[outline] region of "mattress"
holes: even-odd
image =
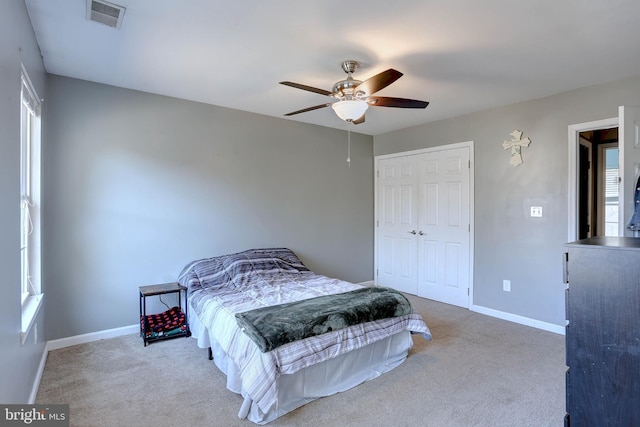
[[[241,370],[225,352],[195,314],[190,314],[189,321],[192,337],[196,339],[199,348],[211,348],[214,362],[218,369],[226,375],[227,389],[243,396],[244,402],[238,413],[238,418],[244,418],[261,425],[268,423],[289,412],[314,400],[348,390],[366,381],[374,379],[403,363],[413,345],[413,339],[410,331],[403,331],[363,347],[299,370],[291,374],[283,374],[278,376],[275,383],[276,397],[274,404],[265,412],[259,407],[242,387]]]
[[[404,361],[412,344],[411,333],[417,333],[430,340],[430,331],[421,316],[415,313],[358,324],[285,344],[268,352],[261,352],[256,344],[237,324],[235,314],[249,310],[328,295],[349,292],[363,287],[317,274],[308,270],[291,250],[285,249],[256,249],[235,254],[195,261],[186,266],[179,278],[180,282],[189,288],[189,322],[192,334],[201,348],[211,347],[216,366],[227,375],[227,389],[243,395],[246,401],[238,415],[260,424],[268,422],[308,401],[344,390],[388,371]]]

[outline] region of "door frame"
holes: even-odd
[[[571,242],[577,240],[578,232],[578,223],[577,219],[578,205],[578,180],[577,176],[578,172],[578,163],[579,134],[586,131],[597,130],[619,127],[619,117],[613,117],[611,118],[570,125],[568,127],[568,159],[569,163],[568,184],[568,241]],[[620,176],[622,176],[623,161],[624,157],[623,148],[619,143],[619,164]],[[619,201],[619,208],[620,212],[624,212],[624,203],[622,196]],[[619,235],[623,236],[624,228],[623,221],[619,222]]]
[[[581,147],[585,147],[587,151],[587,164],[591,166],[587,167],[588,178],[586,184],[586,188],[587,220],[588,218],[587,224],[588,228],[587,233],[587,237],[591,237],[594,230],[598,228],[594,226],[594,218],[599,217],[594,215],[594,204],[593,190],[597,185],[593,179],[593,168],[598,167],[592,164],[593,152],[593,143],[587,139],[583,140],[579,136],[578,140],[577,171],[576,177],[578,178],[576,189],[578,190],[577,203],[577,211],[576,218],[578,222],[577,225],[577,230],[580,230],[580,223],[579,216],[580,206],[586,201],[578,200],[585,194],[584,190],[579,188],[582,181],[582,156],[580,153]]]
[[[378,275],[376,274],[378,270],[378,225],[379,217],[378,213],[379,169],[379,164],[380,160],[421,154],[432,152],[441,151],[468,147],[469,151],[469,249],[469,291],[468,308],[475,306],[473,286],[474,282],[474,235],[475,231],[474,222],[474,169],[475,165],[474,150],[474,140],[462,142],[442,145],[420,149],[375,156],[374,159],[374,268],[373,272],[374,284],[378,286]]]

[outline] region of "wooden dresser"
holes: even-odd
[[[610,237],[594,237],[567,244],[565,258],[565,282],[569,284],[566,293],[566,315],[568,322],[566,329],[566,410],[565,425],[573,427],[588,426],[640,426],[640,238]]]

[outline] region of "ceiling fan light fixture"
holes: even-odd
[[[358,119],[364,115],[369,106],[365,100],[342,100],[332,104],[331,107],[335,112],[342,120],[349,121],[354,121]]]
[[[379,96],[372,95],[388,86],[404,75],[395,69],[388,69],[375,75],[364,81],[355,80],[351,75],[359,66],[358,61],[348,60],[343,62],[342,67],[348,78],[335,83],[331,91],[288,81],[282,81],[281,84],[334,98],[336,102],[329,102],[284,114],[290,116],[331,106],[340,119],[355,124],[364,123],[365,119],[364,115],[369,106],[420,109],[426,108],[429,102],[403,98]]]

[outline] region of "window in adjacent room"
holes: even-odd
[[[20,242],[21,276],[22,332],[21,336],[23,344],[26,339],[34,322],[42,300],[42,294],[40,284],[40,266],[41,262],[40,237],[40,146],[41,140],[40,101],[23,66],[21,81],[21,101],[20,166]]]
[[[609,144],[599,144],[599,156],[601,160],[599,173],[601,177],[600,204],[602,211],[600,216],[602,224],[599,228],[605,232],[598,235],[611,236],[619,236],[619,222],[619,150],[617,142]]]

